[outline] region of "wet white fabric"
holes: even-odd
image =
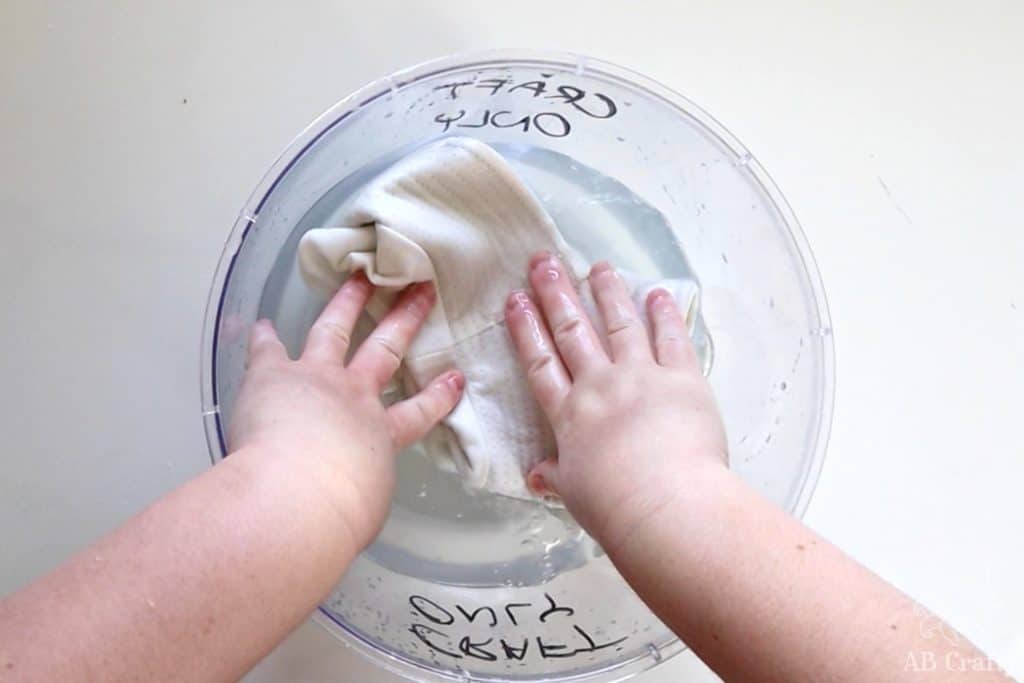
[[[432,280],[437,285],[438,303],[405,358],[399,379],[410,393],[450,367],[460,367],[466,378],[465,395],[448,419],[428,437],[427,449],[445,466],[456,469],[468,486],[518,498],[531,498],[524,476],[535,463],[556,453],[554,437],[524,378],[503,320],[506,297],[515,288],[527,288],[527,266],[532,253],[546,249],[563,257],[586,306],[593,315],[594,303],[585,278],[589,265],[564,241],[552,219],[506,161],[485,143],[465,138],[447,138],[411,153],[368,183],[344,207],[341,227],[314,229],[304,235],[298,248],[299,266],[307,285],[326,295],[333,294],[351,271],[362,270],[379,289],[367,309],[372,318],[380,319],[397,291],[411,283]],[[691,327],[696,316],[698,288],[695,282],[682,280],[645,282],[624,273],[642,312],[644,297],[657,285],[673,292]]]

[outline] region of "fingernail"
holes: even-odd
[[[601,261],[596,263],[592,266],[591,273],[593,275],[613,274],[615,271],[611,264],[607,261]]]
[[[536,267],[540,264],[550,260],[552,254],[548,251],[544,250],[535,253],[531,258],[529,264],[529,268],[532,269]]]
[[[406,307],[412,311],[416,311],[422,308],[429,312],[436,300],[436,291],[431,282],[422,282],[414,285],[408,295]]]
[[[465,385],[465,378],[459,371],[451,371],[444,381],[451,389],[457,392],[461,392]]]
[[[551,281],[557,280],[560,276],[560,266],[559,262],[555,256],[549,254],[544,258],[536,261],[532,267],[532,272],[543,279]]]
[[[436,297],[436,289],[431,281],[419,283],[419,294],[425,298],[433,301]]]
[[[528,485],[531,490],[538,495],[548,495],[550,492],[543,477],[539,474],[535,473],[531,473],[528,477]]]
[[[507,307],[510,311],[525,310],[529,304],[529,299],[526,293],[522,290],[515,290],[510,295],[507,301]]]
[[[649,302],[653,304],[659,304],[671,299],[671,294],[666,290],[662,288],[656,288],[649,293],[648,298]]]
[[[363,270],[359,270],[353,272],[343,285],[343,287],[373,291],[374,285]]]

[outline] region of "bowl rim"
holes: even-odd
[[[293,166],[314,144],[352,114],[385,95],[449,71],[510,65],[573,69],[578,76],[591,72],[641,90],[688,118],[713,137],[753,175],[787,227],[811,292],[818,327],[808,330],[821,340],[823,386],[809,463],[797,485],[798,495],[789,512],[802,519],[812,498],[823,467],[833,419],[835,392],[835,350],[829,307],[817,263],[795,213],[769,174],[746,147],[714,117],[673,89],[638,72],[607,61],[571,52],[533,49],[507,48],[456,53],[425,61],[369,82],[324,111],[289,143],[266,172],[239,212],[222,249],[207,301],[202,331],[200,372],[201,414],[212,465],[228,454],[218,402],[216,356],[224,299],[237,256],[264,203]],[[372,662],[407,679],[423,681],[488,681],[523,680],[536,681],[611,682],[625,680],[658,664],[687,649],[678,638],[670,638],[660,645],[651,644],[649,652],[602,668],[553,677],[531,677],[474,675],[460,668],[447,672],[383,649],[343,623],[321,606],[314,614],[315,621]]]

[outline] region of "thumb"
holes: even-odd
[[[536,464],[530,471],[527,477],[528,486],[534,494],[544,496],[559,495],[558,476],[558,461],[554,458],[549,458]]]
[[[439,376],[414,396],[393,405],[387,410],[392,436],[397,450],[403,449],[421,439],[456,406],[462,395],[465,382],[464,376],[457,370],[451,370]]]

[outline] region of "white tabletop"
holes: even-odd
[[[199,416],[198,356],[203,307],[220,248],[238,209],[281,148],[316,115],[359,85],[396,69],[447,53],[496,47],[558,48],[586,53],[634,68],[686,94],[730,128],[773,175],[805,227],[830,299],[837,352],[837,406],[828,458],[807,518],[814,528],[954,624],[1017,676],[1024,676],[1024,507],[1020,503],[1024,466],[1020,389],[1024,384],[1024,92],[1024,6],[1016,2],[784,3],[694,2],[603,3],[354,1],[215,3],[124,3],[6,0],[0,9],[0,292],[0,429],[6,446],[0,488],[0,595],[28,581],[209,464]],[[257,668],[248,681],[394,681],[307,623]],[[641,682],[716,680],[693,656],[684,655],[640,677]]]

